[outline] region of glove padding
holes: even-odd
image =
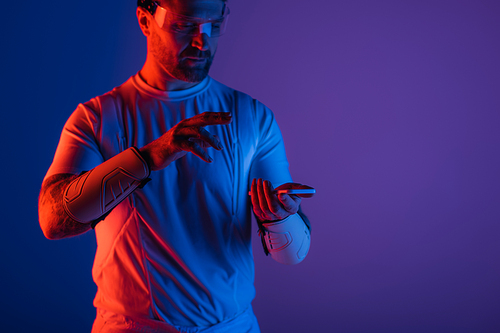
[[[150,170],[147,163],[140,154],[137,148],[132,147],[115,156],[93,169],[81,175],[70,183],[65,191],[63,199],[63,206],[67,214],[73,219],[81,223],[85,223],[98,222],[118,204],[139,187],[142,187],[149,180]]]
[[[302,261],[306,256],[309,250],[310,244],[310,231],[299,214],[293,214],[282,220],[277,222],[261,223],[259,233],[268,252],[274,260],[283,264],[293,265]]]

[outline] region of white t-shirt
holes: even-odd
[[[93,267],[93,277],[98,289],[94,302],[95,307],[118,313],[158,319],[177,326],[209,326],[242,313],[250,304],[255,295],[254,282],[254,266],[251,245],[251,204],[248,192],[253,177],[270,180],[275,187],[291,181],[281,133],[271,111],[261,103],[208,77],[196,86],[186,90],[166,92],[149,87],[138,74],[110,92],[79,105],[64,127],[54,160],[45,178],[60,173],[76,174],[93,168],[131,146],[142,147],[161,136],[180,121],[206,111],[224,111],[233,113],[233,122],[228,125],[205,126],[206,130],[220,138],[224,150],[207,149],[215,161],[207,163],[190,153],[161,170],[151,173],[151,181],[142,189],[137,190],[113,210],[95,229],[98,246]]]

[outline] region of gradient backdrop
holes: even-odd
[[[307,260],[297,266],[283,266],[264,256],[257,237],[254,242],[257,294],[254,305],[263,332],[500,332],[500,2],[496,0],[314,0],[230,0],[231,14],[228,33],[222,38],[211,76],[262,101],[274,111],[283,132],[294,180],[316,187],[319,194],[302,205],[313,223],[312,246]],[[37,198],[42,179],[51,162],[64,123],[77,104],[108,91],[139,71],[145,59],[146,43],[135,20],[135,0],[105,1],[28,1],[3,3],[1,26],[1,160],[2,206],[0,315],[2,332],[89,332],[95,315],[92,303],[96,288],[90,274],[96,245],[93,232],[71,239],[52,241],[45,240],[37,222]]]

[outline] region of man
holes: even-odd
[[[217,48],[218,38],[224,33],[230,9],[224,0],[138,0],[137,16],[139,25],[147,39],[148,53],[144,67],[121,86],[78,107],[65,125],[53,162],[43,182],[39,203],[40,226],[48,239],[57,239],[77,235],[95,228],[98,246],[93,269],[93,278],[99,288],[94,303],[98,311],[92,332],[260,332],[252,309],[254,269],[251,248],[251,210],[257,217],[264,248],[275,260],[287,264],[299,263],[308,252],[310,240],[308,223],[299,210],[300,199],[298,195],[278,194],[278,190],[311,188],[291,181],[281,135],[271,111],[257,101],[210,78],[208,72]]]

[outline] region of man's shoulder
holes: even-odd
[[[137,90],[132,82],[133,76],[132,76],[122,84],[103,94],[97,96],[82,104],[96,112],[102,112],[102,110],[111,107],[115,107],[117,103],[119,104],[120,100],[122,100],[128,96],[133,95]]]
[[[270,108],[269,108],[263,103],[249,94],[230,87],[212,78],[211,85],[210,86],[211,94],[217,94],[216,98],[234,111],[236,117],[244,119],[250,123],[255,122],[266,122],[267,120],[272,121],[274,120],[274,115]],[[216,97],[212,95],[208,98]]]
[[[254,100],[253,99],[253,97],[246,93],[231,87],[212,78],[209,79],[211,79],[210,90],[211,90],[224,95],[236,96],[240,98],[245,98]]]
[[[212,78],[211,80],[210,90],[218,95],[224,100],[228,103],[232,103],[246,109],[250,108],[255,115],[255,116],[260,117],[264,114],[272,114],[271,110],[265,105],[257,99],[247,93],[228,86]]]

